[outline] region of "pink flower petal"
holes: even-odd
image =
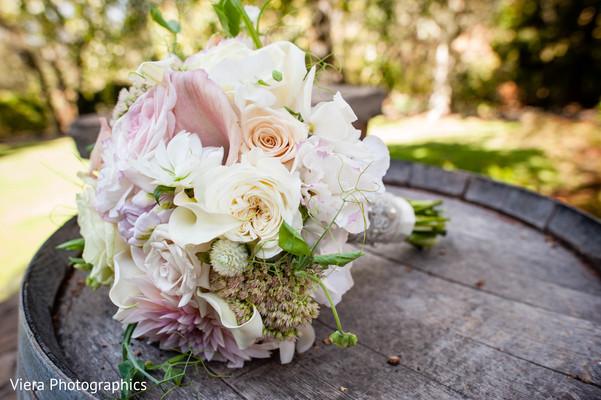
[[[203,70],[195,70],[191,71],[179,71],[171,72],[171,79],[176,89],[177,95],[177,100],[173,110],[176,120],[176,132],[185,131],[197,134],[200,138],[203,147],[211,146],[224,148],[224,154],[227,154],[226,165],[231,165],[236,161],[240,147],[241,136],[239,119],[229,102],[227,96],[220,86],[209,79],[207,73]]]

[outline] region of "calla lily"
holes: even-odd
[[[238,219],[227,213],[209,212],[200,204],[193,199],[189,198],[183,190],[174,197],[174,204],[178,206],[172,213],[169,223],[169,232],[172,239],[175,243],[183,247],[189,244],[193,244],[198,245],[206,243],[234,228],[241,223]],[[203,221],[200,230],[197,221]]]
[[[129,251],[124,251],[117,254],[114,258],[115,276],[113,285],[109,293],[109,296],[114,305],[120,308],[117,314],[123,310],[132,306],[129,300],[133,297],[141,292],[135,284],[133,280],[134,277],[145,274],[140,270],[134,261]]]
[[[244,350],[254,344],[256,340],[262,337],[263,327],[261,316],[257,309],[253,305],[253,315],[248,321],[241,325],[237,324],[235,313],[229,307],[224,299],[213,293],[204,293],[197,291],[197,297],[206,301],[214,310],[217,314],[218,318],[223,326],[231,332],[240,350]]]
[[[173,109],[176,121],[175,132],[185,131],[193,133],[199,136],[203,147],[223,147],[226,155],[226,166],[234,163],[238,156],[240,145],[240,124],[237,116],[229,102],[227,96],[220,86],[213,82],[204,70],[196,70],[192,71],[171,71],[170,76],[177,93],[177,100]]]

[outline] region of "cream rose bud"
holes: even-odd
[[[192,298],[198,287],[209,289],[209,278],[210,266],[201,262],[198,258],[196,253],[206,249],[202,249],[197,246],[180,247],[171,241],[167,224],[163,224],[156,227],[150,238],[143,247],[146,257],[144,261],[144,266],[147,275],[154,285],[163,293],[180,297],[179,307],[186,305]]]
[[[117,224],[104,221],[93,207],[94,197],[94,189],[90,186],[86,186],[83,192],[76,195],[76,202],[78,210],[78,223],[80,227],[80,233],[84,239],[85,245],[82,257],[86,262],[93,265],[89,278],[94,282],[101,285],[108,285],[112,284],[114,275],[114,256],[128,247],[119,234],[117,228]]]
[[[267,156],[277,158],[283,163],[294,159],[296,152],[296,147],[298,143],[308,138],[308,127],[297,119],[284,109],[276,110],[269,108],[263,108],[251,105],[244,109],[241,117],[242,129],[242,139],[241,154],[247,153],[254,148],[260,148]]]

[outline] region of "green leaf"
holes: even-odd
[[[200,261],[206,264],[211,264],[210,256],[210,252],[201,252],[197,253],[197,256]]]
[[[190,357],[189,354],[180,354],[178,355],[173,357],[168,360],[167,360],[166,364],[175,364],[184,360]]]
[[[175,188],[162,185],[158,185],[160,186],[157,186],[153,193],[157,205],[160,205],[160,196],[165,193],[173,193],[175,192]]]
[[[357,336],[349,332],[341,333],[340,331],[336,331],[330,335],[330,339],[332,343],[338,346],[343,348],[348,347],[354,347],[357,343]]]
[[[274,70],[272,72],[272,76],[274,80],[280,82],[282,79],[282,73],[280,71]]]
[[[220,1],[212,5],[225,32],[227,36],[236,37],[240,31],[241,16],[239,10],[236,6],[235,2],[240,0],[220,0]]]
[[[259,81],[258,79],[258,84],[264,86],[270,86],[269,84],[264,81],[265,80],[260,79]]]
[[[280,226],[278,244],[281,248],[289,253],[296,255],[311,255],[311,250],[309,246],[299,233],[288,224],[284,220]]]
[[[163,17],[161,12],[155,7],[151,7],[150,12],[152,19],[161,26],[168,30],[174,34],[181,32],[181,25],[176,21],[172,20],[166,21]]]
[[[93,269],[93,265],[89,263],[88,263],[82,258],[69,257],[69,266],[73,266],[74,268],[86,271],[89,271]]]
[[[56,249],[64,249],[74,251],[83,251],[85,243],[85,240],[82,238],[78,238],[63,243],[57,246],[56,245]]]
[[[358,251],[343,253],[323,255],[314,255],[313,258],[314,262],[322,266],[327,268],[329,265],[333,265],[341,267],[358,258],[364,254],[363,252],[358,250]]]
[[[181,385],[184,374],[184,370],[176,368],[170,367],[169,367],[166,372],[164,378],[166,380],[171,380],[177,385]]]

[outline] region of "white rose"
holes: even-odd
[[[300,180],[276,159],[267,157],[257,148],[242,156],[242,162],[231,166],[220,166],[208,171],[194,182],[194,191],[195,199],[190,199],[183,191],[176,195],[174,202],[178,207],[174,211],[169,222],[170,233],[175,243],[182,245],[207,243],[220,236],[236,242],[249,243],[256,243],[259,257],[269,258],[279,253],[282,249],[278,246],[279,228],[284,220],[296,229],[302,228],[302,217],[298,209],[300,202]]]
[[[294,159],[296,152],[296,144],[308,138],[308,127],[297,119],[284,109],[277,110],[250,105],[244,109],[241,119],[242,127],[242,138],[241,153],[246,153],[250,151],[254,148],[259,148],[267,155],[278,159],[283,163]]]
[[[146,255],[144,262],[146,273],[150,280],[161,292],[171,295],[180,297],[179,307],[186,305],[193,297],[198,286],[209,290],[210,285],[209,278],[210,266],[199,261],[196,253],[206,249],[202,249],[197,246],[180,247],[170,240],[167,223],[156,227],[149,240],[145,243],[143,248]]]
[[[85,245],[82,257],[86,262],[93,265],[89,278],[101,285],[108,285],[112,284],[114,275],[114,256],[128,247],[119,234],[117,228],[117,224],[104,221],[93,207],[94,197],[94,189],[90,186],[86,186],[83,192],[76,195],[76,202],[78,209],[78,223],[80,227],[80,232],[85,241]]]

